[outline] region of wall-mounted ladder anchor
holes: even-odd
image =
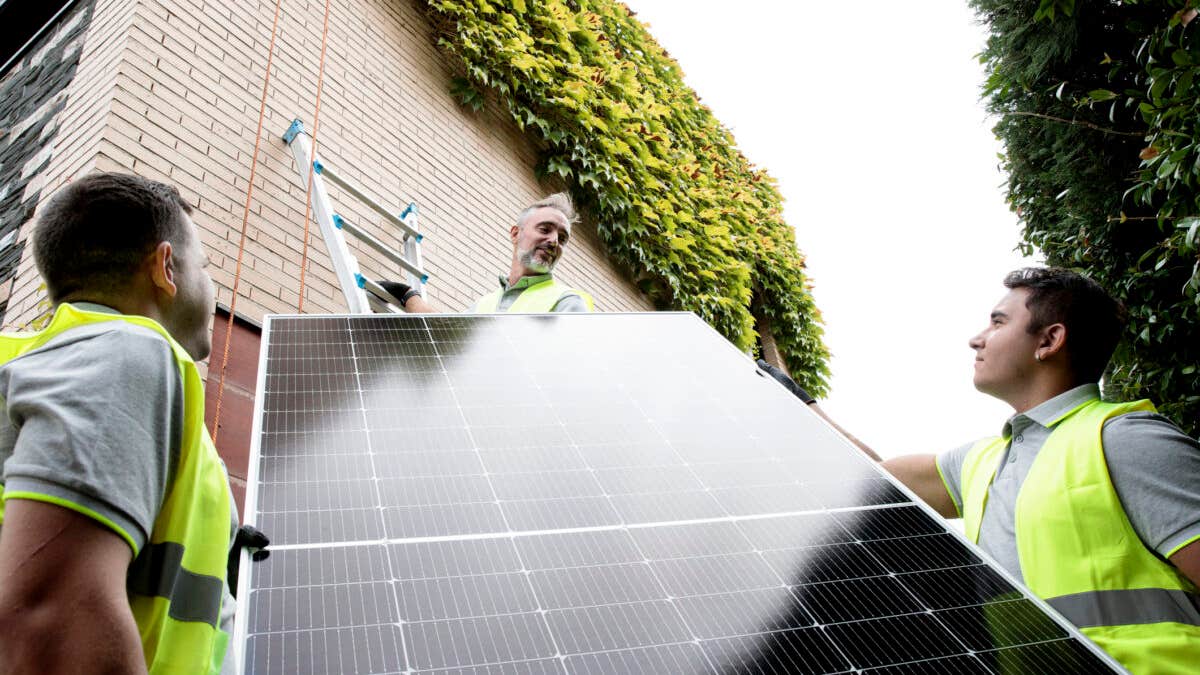
[[[311,197],[313,211],[330,254],[335,273],[344,293],[351,313],[400,312],[401,303],[375,282],[361,274],[357,261],[347,245],[342,233],[349,233],[405,270],[408,284],[424,296],[428,274],[423,270],[420,247],[423,238],[418,229],[416,204],[410,203],[397,216],[341,176],[313,154],[311,137],[300,120],[296,118],[282,137],[292,151],[301,180],[306,184],[310,165],[313,171]],[[333,211],[324,183],[325,178],[398,227],[403,233],[403,255]]]

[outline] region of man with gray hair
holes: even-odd
[[[511,312],[515,313],[592,312],[594,302],[589,293],[568,286],[554,279],[552,272],[570,238],[571,228],[578,218],[568,193],[560,192],[539,200],[522,211],[510,231],[513,248],[512,260],[508,276],[499,276],[499,287],[476,301],[469,311],[473,313]],[[405,310],[411,313],[428,313],[437,311],[407,284],[380,280],[380,285],[397,299]]]

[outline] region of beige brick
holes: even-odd
[[[333,4],[318,140],[321,157],[392,209],[416,201],[427,240],[422,252],[433,278],[429,297],[449,309],[462,309],[494,284],[494,276],[507,268],[510,252],[506,229],[520,207],[557,188],[533,179],[536,149],[493,102],[480,114],[462,110],[447,93],[450,76],[417,0],[336,0]],[[59,122],[62,129],[46,180],[49,188],[90,167],[129,169],[176,182],[195,208],[222,298],[230,299],[263,83],[274,3],[249,4],[230,0],[183,0],[168,4],[99,0],[77,73]],[[304,234],[305,186],[279,136],[293,117],[312,127],[324,2],[287,0],[277,38],[248,225],[238,311],[258,320],[264,312],[295,312]],[[611,308],[650,309],[648,302],[613,268],[593,231],[579,231],[561,265],[561,276],[587,287]],[[309,240],[305,311],[343,311],[346,305],[332,272],[325,244],[313,223]],[[395,246],[400,243],[394,231],[374,214],[331,190],[336,209]],[[23,260],[10,296],[10,314],[28,315],[36,304],[36,272]],[[364,249],[359,260],[365,273],[399,274],[392,263]]]

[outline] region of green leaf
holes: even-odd
[[[1183,239],[1183,247],[1188,250],[1195,249],[1200,241],[1197,236],[1200,236],[1200,217],[1192,217],[1181,219],[1177,224],[1177,228],[1186,230]]]
[[[761,314],[771,318],[776,339],[792,374],[813,393],[827,392],[828,354],[793,229],[780,218],[782,199],[773,180],[739,154],[729,133],[683,81],[681,71],[624,5],[613,0],[518,2],[454,3],[440,0],[427,5],[440,27],[438,45],[468,77],[453,90],[463,105],[484,106],[483,87],[491,88],[493,100],[545,151],[537,170],[564,181],[582,204],[589,204],[589,216],[613,257],[637,273],[638,284],[659,308],[690,308],[741,349],[753,347],[757,336],[750,304],[756,293],[762,297]]]

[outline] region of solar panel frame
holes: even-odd
[[[1101,661],[1115,672],[1127,672],[1118,662],[1088,639],[1073,625],[1014,578],[1011,574],[954,528],[945,526],[943,518],[904,485],[894,479],[876,463],[868,462],[875,476],[863,480],[872,484],[878,483],[881,489],[899,492],[910,503],[886,508],[897,510],[888,515],[896,515],[900,509],[916,508],[923,512],[927,519],[941,526],[941,531],[909,536],[934,537],[948,537],[980,559],[976,565],[924,570],[916,569],[898,574],[912,576],[965,569],[982,570],[1019,591],[1022,597],[1019,601],[1034,607],[1064,633],[1062,639],[1073,639],[1082,650]],[[260,475],[266,394],[268,390],[268,354],[272,345],[272,328],[277,320],[300,319],[332,327],[339,322],[362,319],[365,315],[325,315],[279,314],[265,316],[262,327],[258,376],[254,408],[243,523],[260,527],[258,506],[259,501]],[[676,521],[657,521],[649,523],[623,523],[619,520],[611,525],[540,528],[513,532],[511,526],[505,531],[477,534],[426,535],[396,538],[389,538],[385,535],[375,539],[350,540],[355,547],[384,547],[385,558],[391,563],[385,547],[412,544],[485,540],[503,541],[510,540],[516,548],[516,542],[525,538],[565,536],[579,536],[594,537],[609,533],[687,524],[695,518]],[[246,651],[251,618],[248,603],[255,576],[255,566],[251,563],[248,552],[243,551],[238,589],[239,606],[231,641],[239,673],[245,671],[248,655]],[[333,631],[338,638],[348,633],[358,633],[357,637],[378,633],[378,640],[384,640],[389,632],[401,650],[398,657],[405,660],[405,668],[399,668],[394,672],[410,672],[440,667],[432,663],[423,668],[415,668],[406,648],[404,631],[398,627],[393,631],[386,631],[388,623],[372,626],[353,626],[348,628],[326,627],[325,632]],[[826,503],[815,505],[814,509],[789,512],[758,513],[727,516],[716,516],[700,519],[697,523],[739,523],[751,521],[761,521],[824,514],[846,513],[838,510],[847,508]],[[607,650],[520,661],[524,665],[540,664],[546,672],[561,672],[565,664],[573,660],[599,663],[603,659],[608,659],[611,666],[619,655],[632,656],[629,652]],[[945,661],[947,672],[967,672],[962,669],[964,656],[956,653],[940,659],[923,656],[917,661],[870,667],[861,672],[918,672],[924,664]],[[346,550],[345,542],[320,542],[277,545],[271,548],[276,552],[336,550]],[[862,628],[872,621],[912,620],[923,615],[913,613],[901,616],[890,615],[875,619],[856,620],[854,624],[832,623],[829,628],[842,631]],[[569,314],[555,315],[556,320],[595,320],[600,317],[627,316],[644,317],[646,313],[606,313],[602,314]],[[830,425],[798,401],[797,408],[817,419],[845,445],[849,453],[859,453],[855,447]],[[648,646],[661,652],[673,652],[671,663],[678,665],[687,654],[673,648],[687,643],[652,643]],[[717,332],[691,312],[656,312],[657,316],[687,316],[711,335],[724,340]],[[727,591],[710,592],[697,596],[683,596],[679,599],[705,598],[711,599],[725,595],[761,592],[771,590],[765,587],[759,591],[744,588]],[[423,328],[411,330],[426,330],[433,336],[433,330],[424,322],[428,317],[416,315],[387,315],[385,319],[421,322]],[[502,317],[516,318],[530,315],[494,315],[460,314],[453,317],[468,319],[475,318],[493,320]],[[321,343],[330,345],[325,354],[315,357],[305,356],[306,361],[321,357],[338,358],[338,343]],[[789,635],[788,640],[800,640],[806,628],[795,628],[780,631]],[[1043,649],[1048,642],[1038,642],[1018,648],[1033,653]],[[491,666],[472,666],[466,663],[462,672],[490,672]],[[749,368],[757,368],[750,357],[737,351],[733,345],[726,342],[728,348],[745,360]],[[887,538],[860,543],[865,547],[870,544],[886,548]],[[397,591],[392,591],[394,607],[401,610],[404,606]],[[379,583],[391,583],[398,585],[405,583],[393,570],[389,570],[392,581]],[[755,635],[723,638],[716,637],[712,640],[745,641]],[[414,353],[410,355],[397,354],[388,358],[422,358],[426,355]],[[860,581],[865,579],[829,579],[825,582]],[[336,373],[334,383],[338,384],[349,378],[343,378],[341,373]],[[710,654],[705,657],[710,668],[715,667]],[[972,661],[971,665],[984,670],[981,661]],[[825,543],[824,547],[845,546],[849,544]],[[343,374],[361,378],[361,372]],[[476,447],[475,452],[481,455],[487,450]],[[812,461],[811,458],[795,458],[799,462]],[[791,398],[790,393],[780,386],[779,390]],[[455,668],[453,664],[442,664],[442,668]],[[404,623],[400,617],[396,617],[397,626]],[[817,654],[816,659],[834,658]],[[455,405],[461,413],[462,407],[457,401]],[[369,425],[362,432],[370,434]],[[955,611],[955,607],[948,607],[945,611]],[[382,476],[375,467],[375,476]],[[605,607],[609,605],[593,605],[590,607]],[[350,329],[348,325],[345,332],[349,335]],[[359,456],[349,452],[346,456]],[[868,554],[868,559],[878,559]],[[361,398],[361,382],[358,389]],[[332,431],[333,435],[344,431]],[[411,429],[401,426],[406,432]],[[774,552],[767,549],[764,554]],[[386,532],[385,526],[379,532]],[[792,647],[801,642],[793,642]],[[688,560],[684,557],[675,560]],[[326,390],[314,390],[318,393]],[[802,606],[808,608],[807,602]]]

